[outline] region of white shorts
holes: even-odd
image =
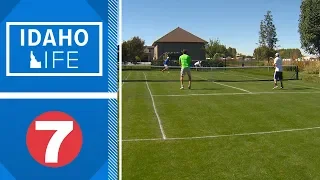
[[[168,68],[168,65],[164,65],[165,68]]]
[[[191,76],[191,71],[189,67],[185,68],[181,68],[181,76],[183,77],[185,74],[186,72],[188,76]]]

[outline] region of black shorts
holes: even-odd
[[[274,75],[274,79],[277,80],[282,80],[283,78],[283,73],[281,72],[275,72]]]

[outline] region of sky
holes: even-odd
[[[210,39],[219,39],[222,44],[236,48],[238,52],[248,55],[252,55],[255,48],[256,48],[259,37],[259,26],[261,20],[269,9],[272,13],[277,32],[280,48],[301,48],[298,29],[301,0],[122,0],[122,40],[128,40],[135,36],[138,36],[145,40],[146,45],[152,45],[152,43],[174,29],[180,27],[207,41]]]

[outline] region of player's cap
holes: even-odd
[[[279,53],[276,53],[275,56],[278,57],[279,55]]]

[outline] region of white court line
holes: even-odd
[[[132,72],[130,72],[125,79],[125,80],[129,80],[128,79]],[[121,83],[124,84],[126,82]]]
[[[158,121],[159,126],[161,131],[162,137],[162,139],[166,139],[166,135],[165,135],[161,120],[159,115],[158,114],[155,104],[153,96],[148,84],[147,79],[147,78],[144,72],[143,72],[146,82],[147,87],[151,98],[154,110],[155,113]]]
[[[278,133],[291,132],[304,131],[311,130],[320,129],[319,125],[318,127],[305,128],[295,129],[291,129],[272,131],[259,132],[247,133],[229,134],[224,135],[206,136],[187,137],[168,138],[166,139],[165,140],[185,140],[204,139],[209,139],[227,137],[245,136],[260,135],[274,134]],[[163,140],[165,139],[155,138],[153,139],[129,139],[123,140],[123,142],[127,142],[148,141],[165,141]]]
[[[319,94],[320,92],[320,91],[318,92],[260,92],[242,93],[219,93],[201,94],[182,94],[164,95],[152,95],[155,97],[173,97],[190,96],[220,96],[237,95],[252,95],[269,94]]]
[[[220,83],[213,81],[211,82],[214,83],[221,85],[222,86],[223,86],[235,89],[249,93],[253,93],[249,91],[244,89],[232,86]],[[200,78],[204,80],[208,80],[199,76],[194,76]]]
[[[151,138],[149,139],[126,139],[121,141],[126,142],[141,141],[154,141],[165,140],[161,138]]]
[[[216,82],[212,82],[223,86],[224,86],[228,87],[239,90],[249,93],[253,93],[249,91],[241,88],[239,88],[232,86],[220,83]]]
[[[310,86],[298,85],[294,83],[286,81],[287,85],[289,82],[289,85],[291,85],[299,87],[309,88],[313,89],[320,90],[320,88],[318,88]],[[258,79],[260,78],[250,77],[252,76],[240,75],[236,74],[233,76],[240,76],[249,78],[254,79]],[[233,74],[228,73],[224,72],[221,72],[221,73],[233,75]]]
[[[320,90],[320,88],[318,88],[310,86],[298,85],[294,83],[286,81],[287,84],[299,87],[309,88],[313,89]],[[246,77],[250,78],[257,79],[257,78],[246,76]]]
[[[0,95],[0,99],[117,99],[118,95],[117,93],[99,92],[50,92],[1,92]]]

